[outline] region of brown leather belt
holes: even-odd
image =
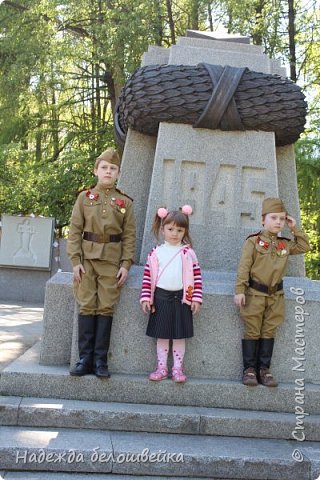
[[[282,281],[278,284],[272,287],[266,286],[268,285],[261,284],[258,282],[250,278],[249,281],[249,287],[261,292],[264,293],[268,294],[269,296],[272,295],[278,291],[283,289],[283,281]]]
[[[83,232],[83,239],[86,240],[98,243],[102,243],[119,242],[121,241],[122,235],[120,234],[106,235],[108,234],[102,235],[104,234],[96,234],[92,232]]]

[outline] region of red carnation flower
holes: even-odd
[[[96,194],[92,193],[89,189],[86,193],[86,195],[90,200],[94,200],[95,201],[99,198],[99,194],[97,192]]]
[[[115,203],[117,203],[115,204],[121,208],[124,208],[125,206],[125,201],[122,199],[116,199]]]

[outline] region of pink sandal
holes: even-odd
[[[182,369],[183,368],[179,368],[175,367],[172,370],[172,379],[177,383],[182,383],[187,381],[187,378]]]
[[[149,380],[154,381],[160,381],[168,378],[168,368],[166,367],[158,367],[156,370],[149,375]]]

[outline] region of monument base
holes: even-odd
[[[210,379],[241,380],[242,368],[241,342],[243,331],[243,326],[238,311],[233,302],[235,273],[208,272],[203,271],[204,303],[200,313],[194,317],[194,337],[187,340],[185,360],[185,372],[190,377]],[[285,277],[286,317],[277,334],[272,362],[272,371],[279,381],[294,383],[298,379],[302,379],[306,383],[320,383],[320,356],[317,337],[320,294],[320,282],[298,277]],[[140,374],[147,375],[156,365],[156,349],[155,340],[145,335],[148,317],[142,313],[139,303],[139,299],[143,267],[135,266],[130,272],[129,279],[121,294],[121,301],[115,310],[109,358],[109,364],[111,372],[123,374]],[[44,340],[41,346],[40,363],[49,365],[74,364],[77,360],[77,313],[72,294],[72,275],[67,273],[57,273],[47,284],[44,320]],[[58,338],[60,343],[57,349]]]

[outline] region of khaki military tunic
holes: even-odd
[[[75,283],[75,295],[80,307],[80,313],[86,315],[98,314],[109,315],[113,313],[113,308],[119,297],[120,290],[117,286],[118,281],[116,276],[121,265],[129,270],[133,262],[135,251],[135,223],[132,200],[116,188],[106,188],[98,185],[90,190],[81,192],[78,197],[72,212],[67,249],[68,256],[73,266],[82,264],[85,270],[80,283]],[[99,242],[83,239],[84,231],[98,236]],[[121,235],[121,242],[110,241],[111,237]]]
[[[236,284],[236,294],[242,293],[246,295],[246,304],[240,308],[240,315],[245,324],[245,338],[249,339],[268,338],[274,338],[277,327],[284,321],[285,310],[283,289],[276,291],[278,285],[281,281],[287,270],[289,255],[302,254],[310,250],[309,240],[306,234],[296,227],[292,231],[294,239],[278,236],[264,230],[248,237],[244,245],[238,269]],[[273,290],[271,294],[261,292],[249,286],[249,278]]]

